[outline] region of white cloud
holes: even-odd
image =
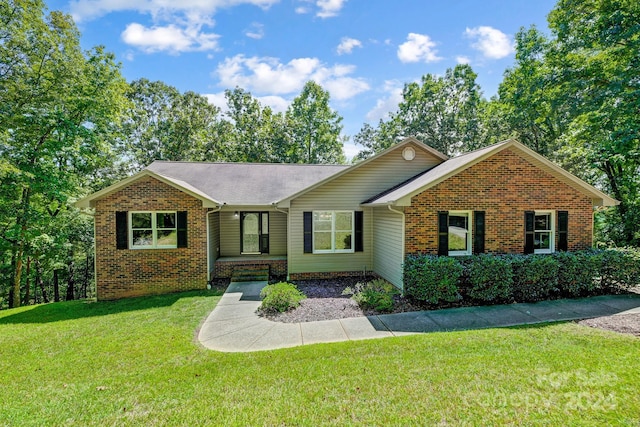
[[[337,16],[347,0],[317,0],[316,4],[320,10],[315,15],[321,18],[327,18]]]
[[[130,23],[121,35],[123,41],[129,45],[134,46],[148,53],[163,51],[174,53],[189,51],[197,51],[216,50],[218,46],[217,40],[219,36],[215,34],[202,32],[199,26],[195,26],[184,28],[180,28],[172,24],[165,26],[156,26],[148,28],[138,23]]]
[[[358,47],[362,47],[362,42],[356,39],[347,37],[343,37],[340,43],[337,48],[337,52],[339,55],[346,54],[350,54],[354,48]]]
[[[272,110],[277,113],[281,112],[285,112],[290,105],[291,101],[283,97],[279,96],[271,95],[265,96],[259,96],[255,98],[263,105],[271,107]]]
[[[291,94],[300,91],[307,81],[312,80],[329,90],[332,98],[339,100],[348,99],[370,88],[364,79],[349,76],[355,71],[355,66],[338,64],[331,67],[324,64],[317,58],[297,58],[282,64],[277,58],[263,57],[246,57],[242,55],[236,55],[221,62],[214,73],[219,79],[222,87],[233,87],[238,86],[253,92],[276,95]]]
[[[471,62],[471,61],[468,57],[464,56],[456,56],[456,60],[457,64],[470,64]]]
[[[474,41],[471,45],[474,49],[479,50],[485,57],[493,59],[501,59],[511,54],[514,50],[513,43],[509,36],[497,29],[487,26],[481,26],[473,28],[466,28],[464,35]]]
[[[190,15],[193,19],[197,16],[211,16],[218,10],[244,4],[254,5],[265,9],[281,0],[182,0],[178,1],[162,0],[72,0],[69,4],[71,14],[77,22],[86,21],[114,12],[123,11],[135,11],[144,14],[150,14],[155,17],[169,17],[177,14]]]
[[[376,106],[367,113],[366,116],[367,121],[372,122],[377,122],[381,119],[385,120],[389,118],[390,113],[397,111],[398,106],[403,98],[402,96],[403,86],[401,82],[393,80],[394,81],[386,81],[384,89],[386,93],[386,96],[377,100]]]
[[[321,84],[329,91],[332,98],[340,101],[349,99],[360,93],[367,91],[371,87],[364,80],[356,78],[346,77],[342,77],[340,78],[328,80]]]
[[[129,23],[121,35],[122,39],[128,44],[136,47],[148,53],[165,51],[174,54],[187,51],[196,51],[217,50],[219,35],[203,31],[204,26],[212,27],[214,23],[213,17],[219,9],[248,4],[266,9],[281,0],[182,0],[178,1],[164,0],[71,0],[69,5],[71,13],[76,22],[89,21],[114,12],[132,11],[145,15],[151,15],[153,24],[147,27],[135,22]],[[252,31],[248,36],[259,36],[260,32]]]
[[[251,24],[251,28],[246,30],[245,33],[246,36],[253,39],[262,39],[264,36],[264,25],[259,23],[253,23]]]
[[[279,96],[271,95],[261,96],[254,97],[259,101],[261,105],[271,107],[272,110],[277,113],[286,111],[291,102],[290,100]],[[207,97],[209,103],[219,108],[220,108],[222,115],[229,111],[224,91],[212,94],[203,94],[203,96]]]
[[[228,107],[226,102],[225,93],[223,92],[220,92],[212,94],[201,94],[207,98],[209,103],[219,108],[223,114],[228,111]]]
[[[437,56],[436,43],[430,39],[428,35],[413,33],[409,33],[407,37],[407,41],[399,46],[397,53],[398,58],[403,62],[423,62],[427,63],[431,62],[435,62],[443,58]]]
[[[343,145],[343,151],[347,160],[347,161],[351,161],[361,150],[361,148],[360,148],[353,143],[352,142],[348,142]]]

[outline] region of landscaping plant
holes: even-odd
[[[394,304],[394,295],[397,295],[399,292],[397,288],[383,279],[377,279],[364,283],[357,283],[354,288],[348,287],[343,290],[343,295],[352,295],[352,299],[357,302],[360,307],[375,310],[379,312],[389,312],[393,310]]]
[[[262,299],[262,303],[259,309],[265,312],[284,312],[299,306],[301,301],[307,297],[293,284],[285,282],[280,282],[274,284],[265,286],[261,291],[260,296]]]

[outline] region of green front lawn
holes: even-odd
[[[243,354],[226,354],[205,350],[196,343],[196,329],[220,297],[206,292],[195,292],[103,303],[69,302],[0,311],[0,425],[184,425],[325,425],[329,424],[396,425],[416,424],[469,425],[511,424],[524,425],[637,425],[640,420],[640,339],[592,329],[571,323],[503,329],[429,334],[376,340],[305,346],[274,351]]]

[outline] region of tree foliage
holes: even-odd
[[[82,184],[93,172],[109,163],[111,155],[107,133],[110,126],[119,119],[120,108],[125,104],[123,96],[125,85],[113,56],[99,47],[86,52],[82,51],[79,44],[79,34],[70,16],[55,11],[45,16],[43,2],[27,0],[13,0],[0,5],[0,65],[0,94],[1,98],[0,133],[0,156],[12,166],[4,169],[1,185],[5,192],[0,220],[3,244],[7,247],[10,259],[11,303],[15,306],[20,305],[23,265],[30,255],[32,242],[49,230],[55,230],[60,213],[69,209],[69,203],[81,190]]]
[[[548,16],[552,35],[547,39],[534,28],[522,29],[516,37],[516,65],[505,73],[505,77],[499,89],[499,99],[492,101],[493,107],[515,136],[538,152],[553,159],[575,174],[608,192],[621,202],[618,208],[605,213],[606,218],[597,220],[604,238],[618,244],[640,244],[640,233],[636,230],[640,219],[640,106],[638,99],[640,88],[640,3],[626,0],[560,0]]]
[[[458,65],[452,69],[448,69],[442,77],[429,74],[424,75],[419,82],[405,84],[398,110],[391,114],[389,121],[380,121],[377,130],[366,124],[355,138],[355,142],[364,146],[365,150],[359,154],[357,158],[365,158],[372,154],[383,150],[409,136],[415,137],[445,154],[450,155],[458,153],[484,145],[483,136],[480,119],[480,110],[482,106],[482,100],[480,88],[476,82],[477,76],[469,65]]]
[[[289,130],[291,143],[290,156],[290,161],[294,163],[344,163],[343,144],[340,136],[342,129],[342,117],[329,106],[330,97],[329,92],[313,81],[309,81],[305,85],[300,95],[294,99],[286,113],[287,126]]]
[[[125,156],[131,169],[135,171],[142,169],[155,160],[194,161],[215,161],[227,158],[226,148],[224,144],[229,127],[220,119],[220,110],[208,102],[207,98],[193,92],[180,93],[176,88],[159,81],[152,82],[146,79],[139,79],[130,83],[127,96],[131,103],[120,128],[120,148]]]

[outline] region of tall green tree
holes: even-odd
[[[232,125],[231,139],[228,145],[228,160],[248,162],[279,162],[288,161],[289,145],[287,139],[283,113],[274,113],[270,107],[261,105],[259,101],[249,92],[237,87],[232,90],[226,90],[225,94],[228,110],[226,114]]]
[[[498,99],[493,100],[492,113],[487,119],[501,118],[509,129],[512,136],[542,155],[554,158],[556,151],[556,141],[565,132],[571,114],[568,110],[571,93],[561,93],[553,83],[555,77],[545,56],[551,43],[535,26],[528,29],[521,29],[516,35],[516,65],[506,71],[498,90]],[[486,128],[495,129],[495,126],[487,125]]]
[[[476,81],[477,76],[469,65],[461,64],[452,69],[447,69],[445,76],[424,75],[419,82],[405,84],[402,94],[402,98],[397,111],[391,114],[389,120],[380,122],[377,128],[373,129],[370,125],[365,125],[359,134],[355,137],[355,141],[366,148],[357,157],[363,158],[373,153],[381,151],[409,136],[415,137],[445,154],[450,155],[476,148],[484,145],[480,116],[483,103],[480,88]]]
[[[66,205],[79,193],[84,182],[95,170],[108,164],[112,158],[107,131],[118,119],[121,108],[126,102],[123,96],[126,86],[112,55],[97,47],[85,53],[80,47],[78,31],[70,16],[55,11],[45,15],[45,5],[39,0],[9,0],[0,4],[0,130],[0,157],[7,160],[13,169],[1,177],[0,187],[11,187],[15,198],[3,202],[4,211],[0,220],[3,239],[11,254],[12,306],[20,306],[23,267],[31,241],[51,225],[47,217],[52,206]]]
[[[121,129],[120,143],[122,152],[126,158],[131,171],[139,170],[156,160],[191,161],[200,160],[214,161],[227,158],[226,148],[224,144],[229,128],[228,123],[223,123],[220,116],[220,110],[208,102],[207,98],[193,92],[180,93],[176,88],[159,81],[150,81],[143,78],[130,83],[127,96],[131,103],[130,109],[126,112]]]
[[[640,159],[640,3],[634,0],[560,0],[548,16],[549,24],[555,38],[548,51],[547,58],[553,71],[553,85],[558,93],[568,95],[563,99],[572,115],[567,131],[562,137],[562,151],[570,163],[582,165],[576,172],[596,182],[600,179],[613,196],[621,202],[616,213],[617,220],[609,222],[609,236],[618,243],[640,245]]]
[[[305,85],[300,95],[295,98],[285,114],[290,133],[291,149],[290,161],[296,163],[344,163],[343,142],[340,136],[342,129],[342,117],[329,106],[330,98],[329,92],[313,81],[309,81]]]

